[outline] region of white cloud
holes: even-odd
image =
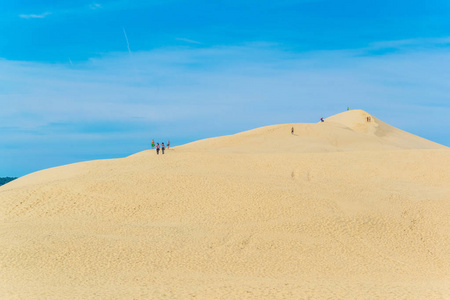
[[[410,50],[416,53],[420,49],[432,49],[438,47],[448,47],[450,44],[450,37],[443,37],[439,38],[420,38],[399,40],[385,41],[374,42],[370,44],[367,48],[361,49],[362,50],[370,52],[373,51],[394,50],[401,51],[406,51]]]
[[[41,14],[20,14],[19,17],[25,19],[42,19],[52,14],[55,15],[76,14],[84,14],[90,11],[95,10],[102,9],[103,7],[101,4],[97,3],[90,3],[92,4],[74,7],[70,9],[64,9],[56,10],[52,12],[45,12]]]
[[[97,9],[102,8],[102,5],[97,3],[93,3],[89,5],[89,8],[93,10]]]
[[[436,51],[378,56],[359,56],[353,51],[336,51],[302,54],[288,54],[273,48],[243,47],[218,47],[203,49],[161,49],[149,52],[136,52],[131,56],[120,53],[99,59],[94,59],[84,64],[52,65],[1,61],[0,79],[9,87],[8,93],[0,96],[14,99],[11,107],[16,107],[16,112],[27,111],[38,116],[42,123],[69,120],[85,119],[126,120],[130,118],[143,118],[149,122],[158,122],[184,120],[201,115],[217,114],[215,107],[231,111],[240,106],[247,114],[255,105],[266,107],[255,116],[237,114],[235,124],[254,127],[245,121],[263,116],[267,123],[290,121],[297,115],[301,120],[309,122],[318,118],[310,112],[327,115],[336,113],[349,105],[390,115],[384,109],[386,105],[407,106],[448,106],[447,96],[450,92],[448,68],[450,64],[450,55],[444,51]],[[221,117],[229,119],[221,111],[215,118],[218,125]],[[3,110],[0,114],[3,120],[8,117]],[[299,108],[298,113],[285,107]],[[276,111],[279,117],[273,117]],[[8,122],[15,122],[12,117]]]
[[[176,38],[176,40],[185,42],[193,44],[202,44],[201,42],[185,38]]]
[[[50,12],[45,12],[43,13],[38,15],[36,14],[20,14],[19,17],[22,18],[26,19],[39,18],[44,18],[52,13]]]

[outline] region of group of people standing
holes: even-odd
[[[155,143],[153,139],[151,143],[152,149],[156,147],[156,152],[158,155],[161,149],[161,151],[163,155],[166,147],[166,146],[163,141],[160,146],[159,142],[158,144],[157,142],[155,146]],[[171,148],[170,147],[170,139],[167,143],[167,149]]]

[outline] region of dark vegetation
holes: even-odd
[[[0,177],[0,186],[1,186],[13,180],[17,179],[17,177]]]

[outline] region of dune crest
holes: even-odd
[[[375,133],[380,125],[379,120],[370,114],[362,110],[352,110],[343,112],[325,119],[327,123],[348,128],[356,132],[375,134]],[[384,123],[381,124],[385,129],[387,131],[393,130],[394,128]],[[370,121],[366,118],[370,117]]]
[[[367,112],[355,110],[329,117],[324,123],[274,125],[227,136],[203,140],[170,149],[163,156],[147,150],[125,158],[85,162],[45,170],[25,176],[0,187],[0,299],[450,299],[450,152],[448,148],[397,129],[372,116],[372,122],[364,122]],[[293,125],[295,129],[294,136],[289,131]]]
[[[371,151],[403,149],[445,149],[446,147],[396,128],[385,123],[366,112],[361,110],[350,110],[325,119],[325,122],[311,123],[296,123],[267,126],[243,132],[233,135],[201,140],[182,146],[183,149],[190,149],[198,151],[249,153],[305,152],[310,153],[314,152]],[[294,134],[289,133],[294,126]],[[370,122],[366,121],[368,117],[372,118]]]

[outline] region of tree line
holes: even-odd
[[[17,177],[0,177],[0,186],[5,184],[13,180],[17,179]]]

